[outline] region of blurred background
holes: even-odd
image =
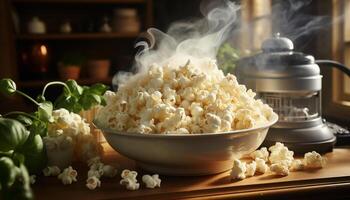
[[[19,88],[35,96],[48,81],[57,80],[75,79],[81,84],[89,85],[99,82],[110,85],[114,74],[120,71],[131,71],[135,53],[134,44],[140,40],[139,35],[151,27],[155,27],[165,32],[172,22],[179,20],[193,20],[201,17],[200,6],[201,0],[49,0],[0,0],[0,78],[9,77],[15,80]],[[286,1],[276,0],[236,0],[241,6],[239,13],[237,29],[225,44],[229,45],[229,50],[241,57],[260,51],[262,42],[277,32],[292,39],[296,50],[312,55],[319,59],[333,59],[350,65],[350,57],[346,56],[350,51],[350,1],[342,0]],[[323,81],[323,112],[327,117],[347,122],[350,118],[350,80],[337,70],[329,69],[322,69]],[[0,113],[15,109],[26,110],[32,109],[21,98],[0,96]],[[229,57],[222,62],[223,66],[233,65]],[[53,98],[58,92],[53,89],[50,92]]]

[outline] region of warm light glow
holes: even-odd
[[[47,49],[45,45],[41,45],[40,48],[41,54],[43,55],[47,55]]]

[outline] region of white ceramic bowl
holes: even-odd
[[[271,118],[270,122],[264,126],[248,129],[212,134],[208,133],[202,134],[151,134],[125,133],[115,132],[108,128],[101,126],[96,119],[95,124],[103,133],[108,143],[119,153],[131,159],[136,161],[139,166],[147,171],[167,175],[180,175],[184,176],[191,175],[205,175],[218,173],[226,171],[232,168],[232,160],[235,158],[240,158],[242,155],[250,153],[257,149],[263,142],[270,126],[277,122],[278,117],[275,113]]]

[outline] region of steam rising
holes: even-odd
[[[330,26],[332,21],[331,17],[327,16],[317,16],[309,14],[305,14],[303,11],[307,6],[311,4],[312,0],[289,0],[287,1],[282,1],[274,5],[272,9],[273,10],[272,19],[273,23],[278,27],[274,28],[279,32],[281,32],[282,36],[286,37],[290,39],[294,42],[298,40],[305,39],[306,37],[310,38],[310,35],[321,29],[325,28]]]
[[[147,35],[146,35],[148,42],[144,41],[138,42],[134,47],[142,49],[135,55],[135,65],[137,73],[143,73],[154,63],[161,65],[167,64],[173,66],[179,66],[183,65],[189,60],[193,63],[198,63],[197,66],[200,66],[201,59],[206,58],[210,58],[215,59],[218,49],[230,34],[237,19],[237,12],[240,7],[229,1],[215,1],[215,3],[206,4],[206,7],[202,7],[202,13],[206,16],[203,19],[192,22],[177,22],[172,24],[166,33],[154,28],[147,29]],[[129,78],[129,74],[118,74],[118,84],[122,84]],[[209,69],[202,69],[203,71],[207,71]]]

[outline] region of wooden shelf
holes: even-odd
[[[20,81],[18,82],[18,86],[21,88],[35,88],[42,87],[47,83],[54,80],[34,80],[32,81]],[[76,80],[80,85],[91,85],[97,83],[101,83],[109,85],[111,85],[112,81],[112,77],[107,77],[109,78],[101,79],[84,78]]]
[[[63,4],[61,3],[68,4],[79,4],[83,3],[90,4],[130,4],[137,4],[146,3],[146,0],[12,0],[10,1],[16,4],[35,4],[39,3],[52,4],[52,3],[57,4]]]
[[[107,39],[128,38],[135,38],[140,34],[137,32],[127,32],[123,33],[123,32],[119,33],[115,32],[116,33],[81,33],[61,34],[59,33],[55,34],[22,34],[17,36],[18,41],[19,40],[80,40],[99,39]]]

